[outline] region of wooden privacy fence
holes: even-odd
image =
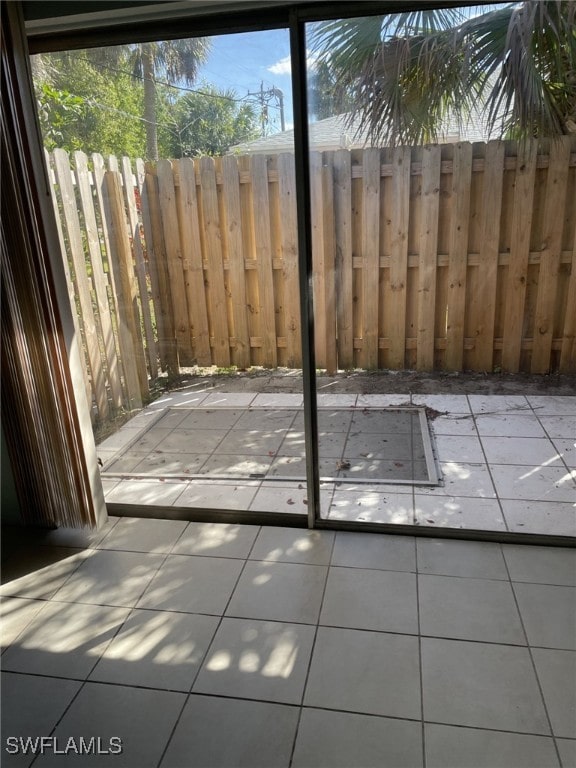
[[[311,167],[316,355],[317,365],[330,371],[349,368],[530,372],[576,372],[576,136],[553,142],[499,142],[311,153]],[[149,379],[190,366],[301,367],[294,159],[292,154],[168,160],[151,165],[135,160],[54,151],[48,158],[62,245],[66,252],[70,295],[86,357],[86,392],[101,419],[112,409],[137,407],[147,396]]]

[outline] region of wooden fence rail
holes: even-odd
[[[576,136],[553,142],[500,142],[311,153],[312,243],[317,365],[330,371],[349,368],[530,372],[576,372]],[[172,372],[191,365],[290,367],[301,367],[297,234],[293,154],[163,160],[154,165],[135,161],[55,150],[48,158],[62,245],[66,252],[69,286],[86,357],[86,389],[97,417],[105,419],[110,412],[138,407],[160,370]]]

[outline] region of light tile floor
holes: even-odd
[[[222,768],[226,766],[316,768],[574,768],[576,761],[576,549],[527,546],[373,534],[113,517],[96,535],[60,529],[15,547],[4,565],[2,592],[2,766],[113,766],[117,768]],[[103,750],[114,736],[122,740],[123,754],[57,755],[48,744],[41,756],[7,753],[7,737],[54,736],[61,751],[71,737],[100,737]]]
[[[374,409],[411,403],[431,409],[430,424],[436,461],[443,479],[440,487],[377,483],[370,485],[355,482],[354,471],[342,471],[340,481],[321,483],[321,516],[326,519],[505,532],[546,534],[576,537],[576,397],[488,395],[320,395],[318,399],[320,409],[347,408],[360,419]],[[261,460],[276,473],[301,475],[295,479],[242,481],[219,480],[216,475],[198,479],[156,475],[167,462],[183,466],[183,445],[170,429],[157,436],[147,428],[160,416],[175,428],[187,419],[193,432],[197,461],[190,461],[185,470],[194,473],[204,466],[219,472],[218,457],[209,455],[215,444],[207,427],[202,410],[192,415],[188,409],[213,407],[212,426],[226,423],[231,413],[253,428],[267,407],[292,408],[301,406],[302,396],[292,394],[180,392],[165,396],[135,417],[127,426],[97,447],[104,465],[103,480],[107,502],[131,504],[308,514],[303,458],[278,455],[278,446],[272,445]],[[335,456],[327,443],[320,451],[320,474],[333,474]],[[150,457],[146,473],[135,474],[146,453]],[[322,410],[327,432],[337,427],[330,425],[330,410]],[[244,432],[238,428],[239,438],[234,450],[243,451]],[[134,444],[139,441],[145,454],[132,455]],[[106,470],[124,466],[129,475]],[[166,440],[174,441],[174,452],[167,451]],[[162,453],[153,454],[159,448],[155,438],[162,442]],[[162,464],[152,467],[154,454]],[[334,411],[333,419],[342,418],[342,412]],[[370,457],[365,460],[375,465],[379,459]],[[247,409],[239,417],[237,409]],[[369,432],[359,436],[369,440]],[[363,453],[371,453],[368,444]]]

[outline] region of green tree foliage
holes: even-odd
[[[143,110],[143,94],[141,88],[135,88],[133,78],[128,74],[121,72],[112,73],[95,65],[89,50],[48,54],[34,57],[33,72],[41,125],[46,146],[50,148],[58,146],[70,152],[79,149],[88,153],[95,152],[120,155],[142,156],[145,144],[144,122],[139,118]]]
[[[49,150],[66,144],[65,131],[83,117],[85,104],[85,100],[81,97],[73,95],[67,91],[54,88],[45,82],[38,86],[37,92],[38,112],[45,145]]]
[[[373,142],[383,144],[428,142],[436,140],[440,127],[448,114],[459,115],[464,122],[479,104],[484,107],[488,131],[514,137],[555,136],[576,129],[576,0],[527,0],[521,3],[508,4],[475,16],[467,16],[455,10],[416,11],[326,22],[317,27],[313,47],[318,59],[331,70],[337,89],[351,91],[353,103],[351,120],[359,120]]]
[[[318,120],[322,120],[340,114],[349,112],[354,106],[349,88],[340,88],[334,72],[325,59],[317,62],[310,71],[308,85],[308,100],[310,113]]]
[[[199,65],[206,57],[210,46],[207,38],[127,45],[39,55],[33,58],[33,72],[40,116],[47,146],[58,145],[70,151],[77,149],[158,159],[159,148],[163,155],[169,155],[175,138],[171,134],[175,129],[173,111],[178,92],[157,81],[165,78],[172,83],[193,83]]]
[[[142,79],[144,98],[143,112],[146,134],[146,157],[150,160],[158,160],[158,131],[159,93],[157,87],[157,79],[165,78],[172,83],[182,82],[191,86],[196,79],[199,66],[206,61],[210,48],[210,38],[187,38],[182,40],[160,41],[118,47],[120,61],[127,55],[135,76]]]
[[[189,93],[179,99],[174,108],[175,127],[171,134],[171,150],[170,154],[174,157],[224,154],[235,144],[255,138],[259,135],[257,115],[251,105],[239,102],[233,90],[220,90],[204,82],[196,93]]]

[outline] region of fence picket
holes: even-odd
[[[122,396],[120,384],[119,368],[111,319],[107,288],[108,283],[104,270],[102,260],[102,253],[94,207],[94,200],[90,182],[87,160],[87,156],[82,152],[75,152],[74,157],[76,172],[76,179],[84,221],[86,237],[91,264],[94,289],[100,329],[108,374],[108,382],[114,406],[118,409],[122,403]]]
[[[299,292],[298,252],[297,239],[296,198],[295,166],[293,154],[283,153],[278,156],[278,174],[280,215],[280,236],[285,298],[284,302],[286,323],[286,365],[290,368],[298,368],[302,365],[301,348],[301,336],[300,305],[297,299]]]
[[[107,275],[110,288],[109,300],[110,304],[117,351],[119,355],[120,383],[122,394],[122,404],[128,409],[132,408],[131,401],[134,397],[128,383],[133,380],[133,372],[127,369],[133,365],[131,353],[124,343],[124,335],[120,333],[120,323],[118,309],[118,302],[121,295],[121,287],[118,281],[117,272],[112,266],[115,258],[116,247],[113,241],[115,230],[112,217],[108,187],[105,176],[106,170],[104,159],[99,153],[92,154],[94,181],[102,225],[102,234],[105,247],[107,264]]]
[[[452,370],[492,370],[496,361],[509,370],[573,372],[576,368],[576,218],[571,197],[576,184],[576,137],[567,137],[560,143],[534,142],[516,157],[514,142],[453,145],[442,161],[442,147],[377,149],[311,153],[314,296],[317,364],[330,370],[355,366],[432,369],[437,363]],[[92,154],[93,174],[83,153],[76,153],[74,175],[67,154],[57,150],[48,160],[55,169],[54,205],[63,249],[70,252],[69,286],[71,302],[82,309],[75,322],[85,344],[87,397],[101,418],[107,407],[137,406],[147,386],[145,350],[152,376],[157,376],[155,344],[162,369],[174,374],[189,361],[204,365],[301,366],[297,232],[293,155],[185,159],[151,165],[136,159],[134,176],[129,158],[121,160],[122,177],[110,180],[119,167],[118,158],[107,157],[108,173],[101,155]],[[150,308],[148,279],[155,313],[143,318],[147,344],[142,342],[139,310]],[[131,186],[140,192],[142,229]]]
[[[381,165],[379,149],[370,148],[364,150],[363,165],[362,242],[362,328],[363,338],[362,355],[363,367],[370,369],[378,369],[379,347],[379,305],[380,259],[379,243],[380,239],[380,193]]]
[[[336,276],[338,360],[339,367],[346,369],[352,368],[354,363],[353,334],[353,292],[352,279],[353,275],[352,254],[352,175],[350,152],[343,150],[338,150],[334,155],[334,192]]]
[[[115,273],[118,330],[129,408],[139,408],[142,404],[142,397],[148,390],[145,362],[135,305],[135,278],[132,260],[132,254],[127,232],[121,178],[119,172],[110,170],[105,172],[105,179],[111,215],[111,272]]]
[[[446,368],[455,371],[462,370],[464,357],[464,341],[466,302],[466,285],[468,266],[468,229],[470,214],[470,198],[472,167],[472,144],[462,143],[454,146],[451,194],[453,199],[453,204],[450,225],[450,247],[448,271],[448,295],[447,304],[448,308],[446,350]]]
[[[560,349],[559,371],[562,373],[572,373],[576,372],[576,218],[574,219],[573,244],[567,291],[567,299],[564,317],[564,326]]]
[[[498,276],[500,229],[505,151],[504,142],[490,141],[486,146],[483,183],[481,223],[480,258],[482,272],[477,290],[477,301],[482,320],[481,326],[475,329],[476,345],[476,363],[479,370],[492,371],[494,351],[494,335],[496,312],[496,295]]]
[[[66,246],[56,192],[53,189],[52,200],[55,216],[58,238],[60,246],[67,285],[70,304],[73,310],[72,315],[76,338],[80,340],[82,338],[80,324],[78,314],[75,310],[76,298],[69,265]],[[94,414],[92,408],[92,389],[87,366],[85,362],[83,369],[83,377],[87,403],[88,403],[92,418],[94,421]],[[50,161],[50,154],[44,149],[45,154],[46,164],[50,174],[53,174]],[[81,344],[79,344],[82,359],[85,360],[85,354]]]
[[[435,336],[435,315],[438,225],[441,157],[440,146],[424,146],[423,151],[421,191],[421,217],[419,242],[418,311],[417,344],[417,370],[434,370]]]
[[[325,366],[328,374],[334,374],[338,368],[337,352],[336,296],[335,253],[334,191],[334,174],[331,162],[331,153],[324,153],[325,161],[322,170],[323,202],[323,217],[324,270],[325,320]]]
[[[390,345],[388,358],[390,368],[401,369],[405,367],[406,353],[406,321],[408,282],[408,240],[410,204],[411,147],[399,147],[394,149],[392,160],[392,194],[390,202],[392,235],[391,240],[390,271],[390,322],[389,329]]]
[[[134,191],[139,182],[134,180],[131,161],[128,157],[123,157],[121,162],[125,203],[127,211],[134,254],[136,274],[140,300],[140,309],[146,343],[146,357],[150,374],[153,379],[157,378],[158,372],[157,354],[150,310],[150,299],[148,290],[146,268],[144,257],[145,246],[143,240]]]
[[[313,274],[314,328],[315,344],[315,360],[317,368],[326,368],[326,347],[327,331],[326,316],[325,271],[324,214],[325,203],[323,197],[324,189],[322,181],[322,169],[323,161],[321,152],[310,152],[310,198],[311,206]]]
[[[504,314],[504,326],[502,360],[502,367],[506,372],[515,373],[519,371],[524,320],[530,243],[533,197],[538,145],[535,140],[519,149],[517,170],[516,168],[511,239]]]
[[[267,365],[277,366],[277,347],[275,317],[275,308],[273,284],[270,229],[269,230],[270,214],[267,163],[266,157],[262,155],[255,155],[251,158],[250,171],[250,177],[252,188],[254,240],[254,245],[256,256],[256,265],[258,277],[258,315],[260,323],[260,334],[262,338],[262,353]]]
[[[105,418],[108,413],[108,402],[104,372],[99,349],[96,320],[93,309],[90,280],[88,275],[77,205],[72,179],[68,155],[63,150],[55,149],[54,156],[56,178],[60,189],[64,223],[68,237],[69,251],[74,270],[74,279],[82,322],[83,334],[90,370],[90,380],[99,416]]]
[[[192,158],[183,158],[175,164],[179,179],[179,187],[176,191],[176,199],[184,268],[186,298],[190,326],[192,330],[192,341],[196,363],[202,366],[210,366],[212,362],[211,358],[209,325],[206,304],[206,294],[204,284],[204,272],[199,224],[195,166]]]
[[[165,310],[161,310],[158,304],[158,278],[155,252],[146,179],[146,171],[144,162],[140,159],[135,159],[136,171],[136,185],[140,199],[143,235],[143,246],[145,250],[147,270],[150,282],[149,301],[152,305],[151,316],[153,311],[153,323],[156,327],[156,333],[154,337],[155,345],[155,364],[153,377],[158,374],[158,364],[163,369],[163,354],[160,340],[164,337],[164,320]]]
[[[172,162],[166,160],[159,160],[157,164],[157,176],[158,180],[160,209],[167,262],[169,283],[169,290],[172,302],[173,320],[179,365],[191,365],[193,361],[191,338],[191,332],[188,314],[183,269],[183,259],[179,231]]]
[[[550,149],[550,163],[548,168],[545,195],[545,206],[543,222],[544,230],[542,234],[543,248],[540,257],[538,289],[533,336],[534,340],[531,363],[531,372],[535,374],[550,372],[554,320],[560,265],[564,216],[566,201],[570,152],[570,137],[563,137],[557,141],[553,142]]]
[[[143,198],[144,223],[149,221],[151,232],[149,247],[151,249],[150,270],[153,292],[153,301],[157,323],[158,344],[160,353],[161,367],[171,375],[179,373],[178,354],[170,292],[166,250],[160,206],[159,186],[155,168],[150,164],[145,164],[145,188],[146,194]]]
[[[213,158],[203,157],[199,162],[201,182],[203,225],[203,231],[205,240],[207,263],[207,303],[209,311],[213,353],[213,360],[216,365],[226,367],[231,364],[229,334],[224,276],[222,245],[215,164]]]
[[[242,369],[250,367],[250,341],[247,316],[246,281],[245,275],[240,194],[240,180],[237,159],[233,156],[224,156],[222,160],[222,192],[223,196],[228,260],[229,266],[228,270],[232,307],[232,317],[235,341],[235,346],[233,350],[233,360],[235,365]]]

